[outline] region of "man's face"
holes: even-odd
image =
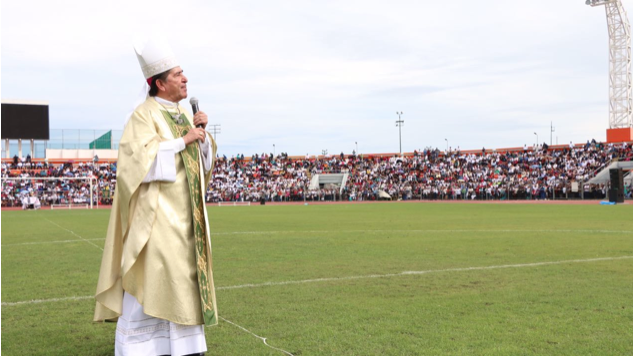
[[[166,99],[173,102],[178,102],[187,97],[187,84],[188,80],[183,71],[180,67],[176,67],[171,69],[164,83],[165,90],[164,94]]]

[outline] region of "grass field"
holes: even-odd
[[[228,207],[209,207],[220,324],[205,330],[210,355],[373,355],[633,355],[633,205],[603,206],[596,205],[392,203],[367,204]],[[115,323],[92,323],[95,292],[109,210],[2,211],[2,341],[2,355],[113,355]],[[254,335],[267,338],[269,347]]]

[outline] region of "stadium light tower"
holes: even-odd
[[[401,114],[402,116],[403,114],[402,110],[401,112],[396,112],[399,118],[396,122],[396,126],[399,127],[399,136],[400,150],[400,154],[402,154],[401,139],[401,128],[404,122],[401,118]]]
[[[633,141],[632,99],[631,84],[631,39],[630,26],[627,14],[620,0],[586,0],[585,4],[593,7],[605,5],[607,23],[609,38],[609,127],[607,131],[607,142]]]

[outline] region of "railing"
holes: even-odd
[[[69,129],[50,129],[50,138],[46,143],[46,148],[51,149],[118,149],[120,140],[122,135],[123,130],[91,130]]]
[[[70,129],[51,129],[49,140],[33,140],[33,152],[31,152],[31,141],[26,139],[21,139],[21,148],[22,156],[32,155],[32,158],[46,158],[46,149],[67,149],[71,150],[84,149],[110,149],[114,150],[118,149],[123,130],[92,130]],[[2,159],[7,158],[7,150],[9,153],[9,158],[19,154],[20,148],[18,139],[11,139],[9,140],[2,140]],[[8,143],[8,147],[4,146]]]

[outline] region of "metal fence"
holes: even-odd
[[[118,149],[123,130],[90,130],[68,129],[52,129],[50,132],[50,139],[46,143],[46,148],[51,149]]]
[[[34,140],[32,158],[45,158],[47,149],[118,149],[123,130],[91,130],[69,129],[51,129],[49,140]],[[19,140],[15,139],[9,140],[2,140],[2,152],[1,157],[13,156],[19,154]],[[22,156],[25,157],[31,153],[31,140],[21,139],[21,146]],[[8,141],[8,147],[5,146]]]

